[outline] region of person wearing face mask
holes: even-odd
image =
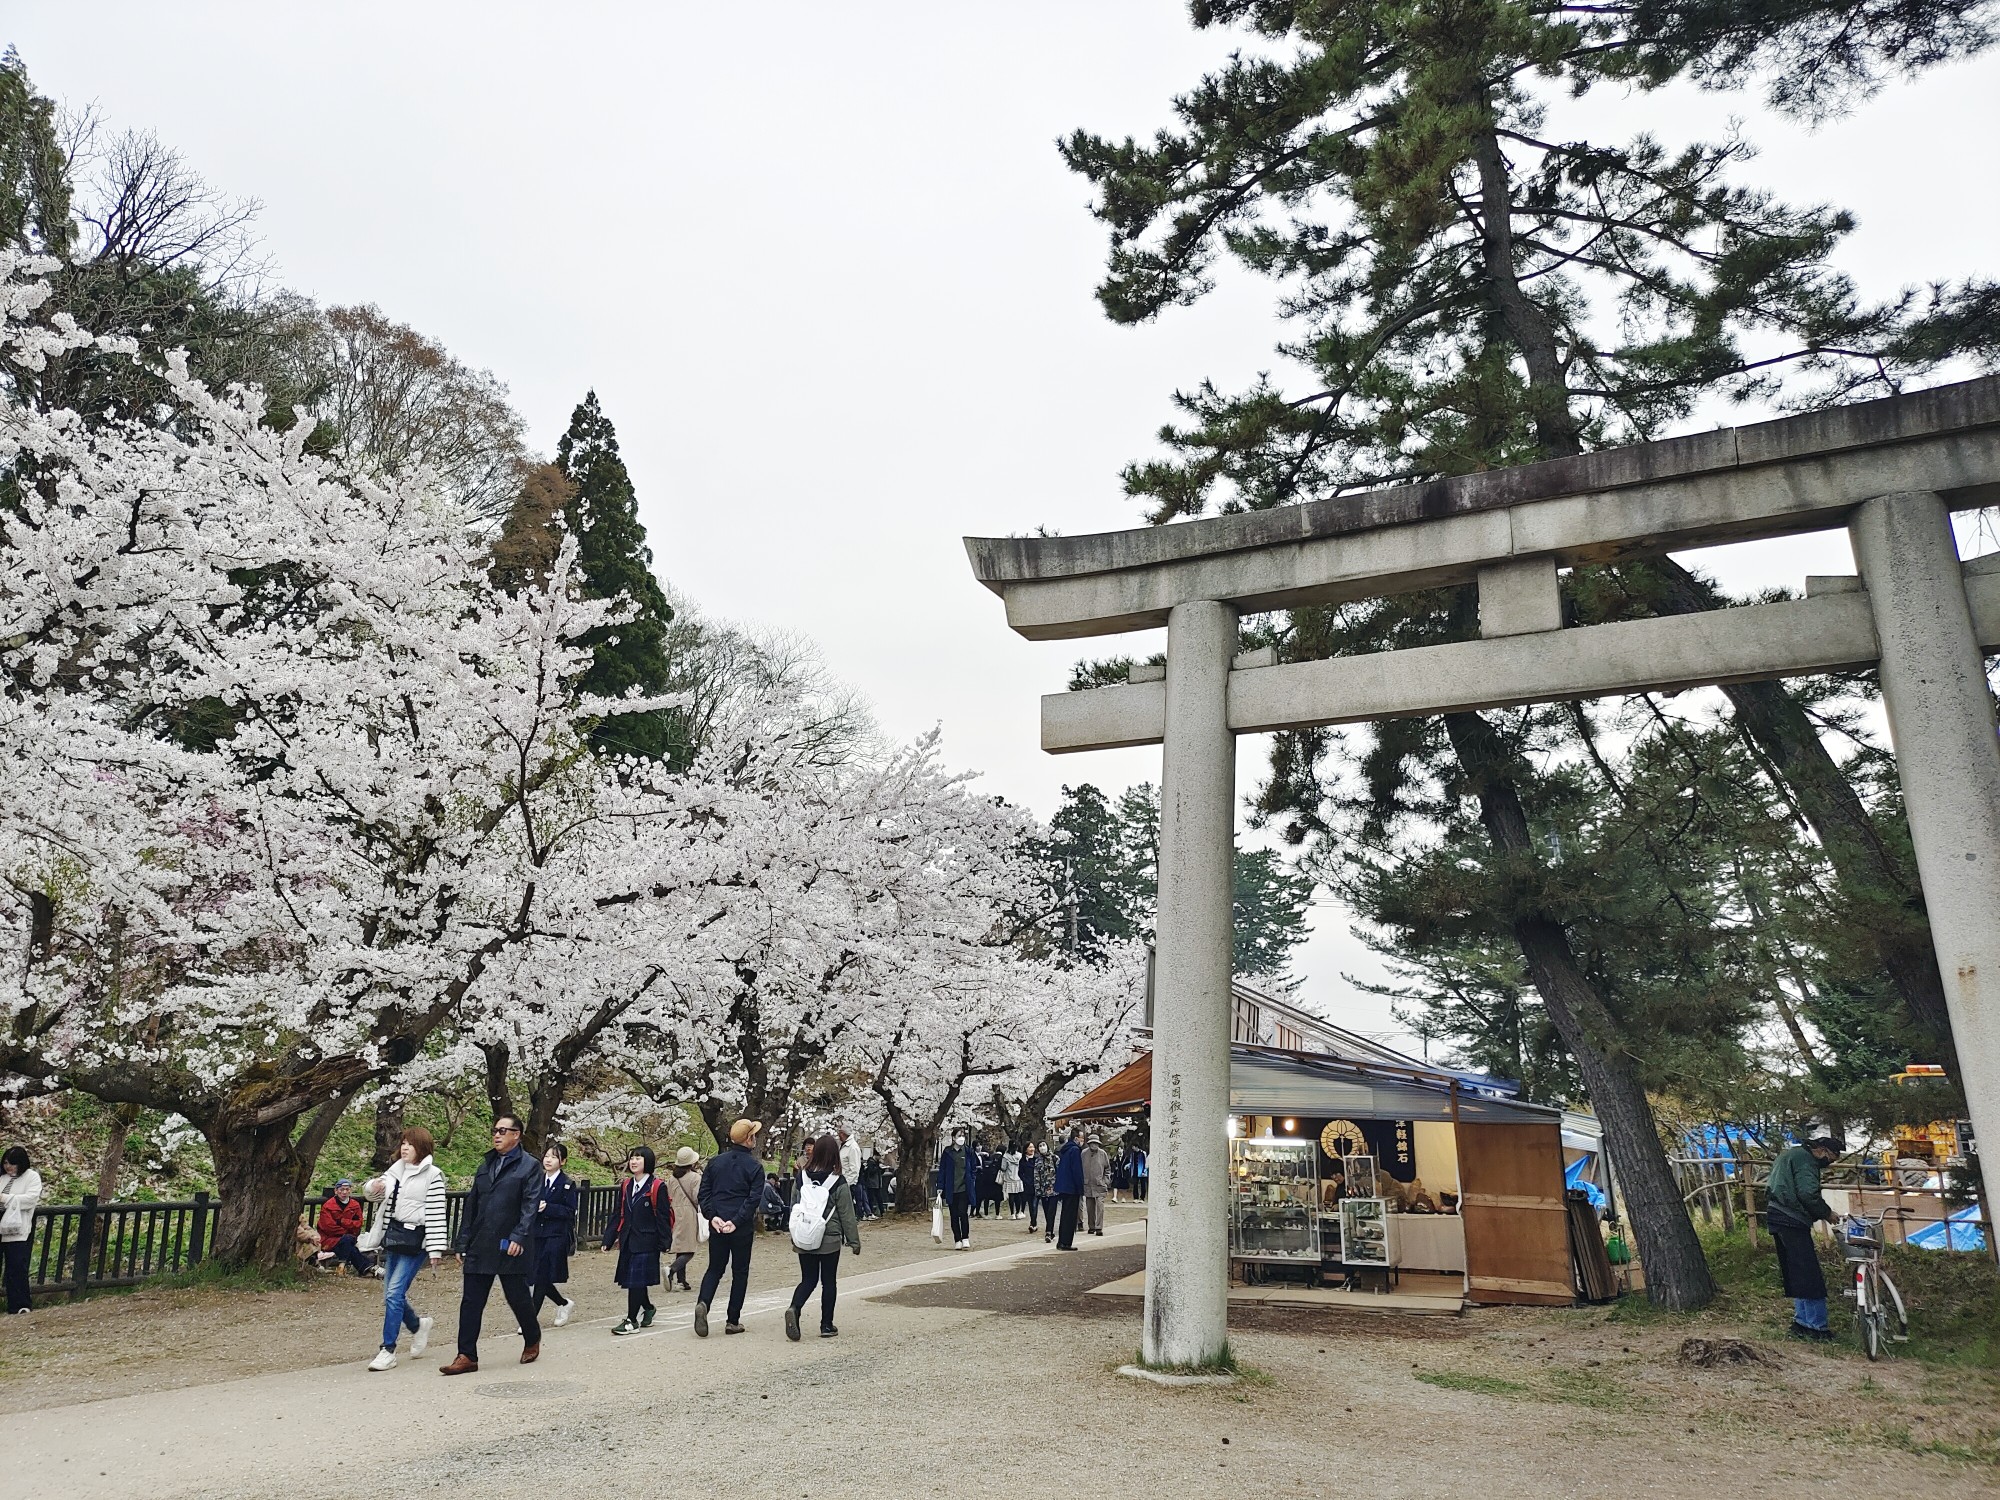
[[[978,1190],[978,1166],[976,1157],[968,1142],[963,1128],[954,1131],[951,1145],[940,1155],[935,1184],[938,1193],[948,1205],[955,1248],[962,1251],[970,1249],[970,1215]]]

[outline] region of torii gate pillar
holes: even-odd
[[[1981,654],[1945,503],[1933,492],[1908,492],[1869,499],[1850,520],[1850,536],[1870,604],[1880,649],[1880,676],[1916,860],[1971,1115],[1990,1154],[1993,1124],[2000,1121],[2000,852],[2000,747]],[[2000,1176],[1989,1172],[1986,1188],[1989,1205]]]
[[[1227,604],[1197,600],[1173,606],[1168,621],[1153,1029],[1152,1188],[1149,1203],[1143,1358],[1152,1365],[1202,1365],[1226,1352],[1228,1269],[1227,1221],[1229,1076],[1230,1072],[1235,742],[1227,717],[1228,680],[1236,646],[1238,612]]]

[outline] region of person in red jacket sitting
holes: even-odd
[[[324,1200],[319,1211],[317,1226],[324,1252],[350,1267],[356,1275],[369,1275],[374,1268],[374,1257],[359,1249],[357,1241],[365,1226],[365,1208],[361,1201],[353,1197],[351,1179],[342,1178],[335,1186],[331,1195]]]

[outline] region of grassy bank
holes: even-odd
[[[2000,1370],[2000,1272],[1984,1253],[1929,1251],[1891,1245],[1885,1251],[1884,1266],[1903,1294],[1911,1322],[1909,1343],[1894,1346],[1895,1356],[1934,1365]],[[1770,1236],[1760,1233],[1754,1250],[1744,1230],[1729,1234],[1714,1230],[1702,1233],[1705,1251],[1720,1292],[1714,1304],[1696,1314],[1675,1314],[1655,1308],[1641,1296],[1623,1297],[1609,1313],[1613,1320],[1649,1324],[1684,1323],[1691,1328],[1723,1323],[1739,1324],[1772,1338],[1783,1338],[1791,1320],[1791,1306],[1782,1289]],[[1840,1295],[1851,1274],[1837,1247],[1827,1242],[1820,1250],[1831,1294],[1830,1313],[1835,1332],[1852,1345],[1851,1304]]]

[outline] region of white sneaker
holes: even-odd
[[[377,1354],[367,1367],[368,1371],[375,1372],[384,1371],[394,1368],[398,1362],[394,1352],[388,1348],[379,1349]]]
[[[553,1321],[554,1327],[562,1327],[569,1321],[574,1305],[573,1301],[562,1305],[557,1309]]]
[[[426,1349],[434,1320],[429,1317],[420,1317],[418,1328],[411,1340],[410,1352],[413,1357],[422,1354]]]

